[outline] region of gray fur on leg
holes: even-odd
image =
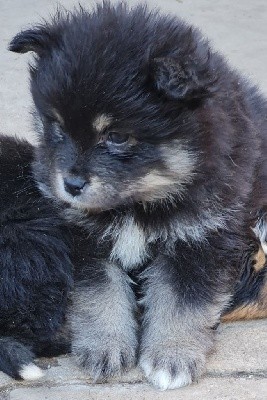
[[[207,354],[212,348],[214,336],[214,330],[210,328],[215,325],[219,320],[220,312],[224,304],[229,300],[229,296],[223,296],[212,304],[204,308],[194,309],[182,306],[179,302],[179,295],[174,291],[172,286],[161,279],[159,270],[154,269],[152,274],[150,270],[149,283],[146,284],[146,291],[142,303],[144,307],[143,331],[141,342],[139,365],[144,372],[147,378],[153,385],[162,390],[178,388],[189,384],[197,380],[204,370]]]
[[[96,283],[85,285],[78,287],[74,293],[72,309],[70,313],[70,319],[73,335],[73,353],[78,359],[79,364],[87,369],[92,378],[96,380],[119,374],[123,371],[128,369],[134,366],[136,358],[137,338],[136,336],[137,326],[135,319],[135,299],[134,294],[130,286],[131,281],[126,273],[113,264],[105,263],[103,269],[103,279]]]

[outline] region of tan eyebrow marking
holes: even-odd
[[[94,129],[99,133],[103,132],[104,129],[108,127],[111,123],[112,122],[112,118],[110,115],[104,114],[100,114],[98,115],[97,115],[92,124]]]

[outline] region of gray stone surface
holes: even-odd
[[[83,371],[78,369],[70,357],[61,357],[49,360],[40,360],[40,365],[46,369],[46,376],[37,382],[16,382],[0,372],[0,400],[71,400],[100,399],[129,400],[133,399],[144,400],[171,399],[236,400],[267,399],[267,320],[243,323],[225,324],[219,330],[216,351],[209,359],[206,376],[199,383],[187,388],[162,393],[155,390],[145,383],[140,371],[136,370],[108,384],[93,384]],[[241,1],[223,0],[217,2],[210,0],[148,0],[149,5],[158,6],[165,11],[177,14],[200,27],[211,40],[215,47],[226,55],[232,65],[247,73],[255,82],[260,84],[263,92],[267,94],[267,75],[266,71],[267,57],[267,0],[245,0]],[[38,22],[42,16],[47,16],[51,10],[56,8],[57,0],[0,0],[0,131],[6,134],[17,135],[33,141],[35,137],[31,125],[29,113],[31,103],[28,85],[27,64],[31,55],[17,55],[6,50],[8,42],[20,29],[27,28],[31,23]],[[78,0],[62,0],[61,4],[67,7],[78,4]],[[90,5],[95,2],[91,0],[81,0],[82,4]],[[128,0],[132,5],[140,0]]]
[[[257,379],[251,377],[247,378],[224,378],[220,379],[208,378],[204,379],[199,383],[182,389],[166,392],[160,392],[145,384],[102,385],[101,388],[97,385],[77,385],[62,386],[50,388],[35,388],[25,389],[21,388],[13,391],[10,396],[10,400],[106,400],[194,400],[198,399],[205,400],[266,400],[266,396],[267,378]]]
[[[208,372],[213,373],[218,372],[222,374],[237,372],[244,372],[248,373],[251,371],[255,372],[267,371],[267,320],[245,322],[222,324],[218,333],[216,351],[209,360],[208,368]],[[266,400],[267,400],[267,389],[266,391]]]
[[[32,382],[17,382],[0,372],[0,400],[26,400],[45,399],[50,400],[87,399],[155,399],[193,399],[197,393],[200,399],[208,400],[213,399],[245,399],[267,399],[267,320],[224,324],[219,329],[216,349],[208,361],[206,374],[198,383],[190,387],[163,393],[152,388],[147,384],[140,371],[136,369],[121,377],[102,384],[94,384],[86,374],[86,373],[77,367],[71,357],[66,356],[50,359],[39,359],[39,365],[46,370],[46,374],[40,381]]]

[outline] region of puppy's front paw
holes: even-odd
[[[141,355],[139,364],[148,380],[150,382],[156,387],[162,390],[173,389],[188,385],[197,379],[203,373],[205,362],[205,355],[198,352],[196,355],[191,354],[175,347],[161,345],[155,349],[146,349]]]
[[[74,355],[78,358],[78,363],[87,370],[89,374],[95,381],[100,380],[104,380],[108,378],[122,373],[127,371],[135,365],[136,361],[136,350],[134,345],[123,343],[118,340],[114,340],[110,338],[109,342],[104,341],[95,342],[87,347],[78,346],[74,346],[73,351]]]

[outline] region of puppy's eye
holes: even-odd
[[[125,134],[123,134],[116,132],[109,132],[109,133],[107,137],[107,142],[119,145],[128,142],[129,139],[129,135]]]

